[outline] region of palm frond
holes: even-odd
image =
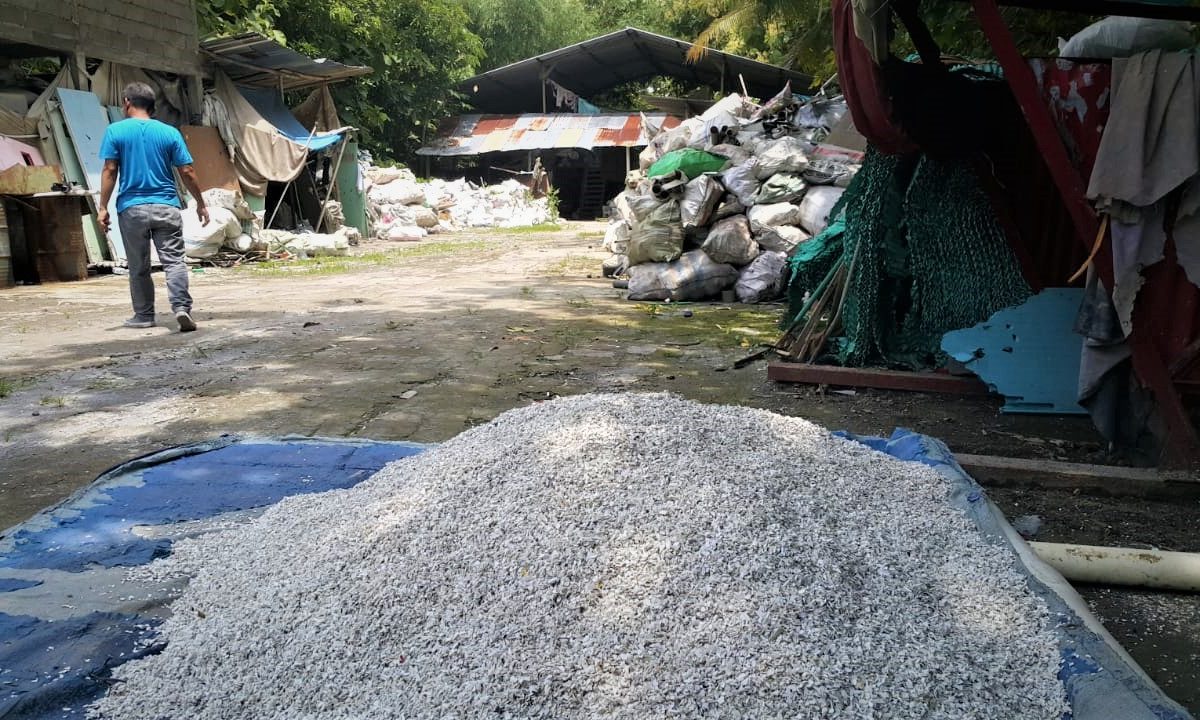
[[[758,4],[755,0],[741,0],[735,8],[723,15],[713,20],[697,37],[687,54],[688,62],[697,62],[702,59],[711,45],[722,37],[734,31],[747,17],[757,14]]]

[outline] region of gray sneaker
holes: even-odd
[[[198,327],[188,311],[184,310],[179,310],[174,314],[179,327],[180,332],[188,332],[195,331]]]
[[[123,322],[123,327],[128,328],[142,329],[154,327],[156,324],[155,320],[151,319],[142,319],[135,316],[130,318]]]

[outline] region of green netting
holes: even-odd
[[[802,320],[808,308],[803,299],[815,294],[841,262],[850,264],[847,299],[842,312],[842,335],[832,341],[831,350],[839,364],[850,366],[877,364],[914,368],[937,366],[943,360],[939,344],[945,332],[977,324],[999,309],[1020,303],[1031,294],[988,202],[967,162],[883,155],[870,150],[861,170],[830,216],[839,218],[826,232],[801,245],[791,259],[789,315],[793,322]]]

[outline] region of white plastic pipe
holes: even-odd
[[[1037,556],[1071,581],[1103,584],[1135,586],[1193,592],[1200,592],[1200,553],[1193,553],[1038,542],[1028,542]]]

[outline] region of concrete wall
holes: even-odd
[[[29,44],[68,54],[81,53],[88,57],[102,59],[142,68],[190,75],[198,72],[198,31],[193,0],[0,0],[0,42]]]

